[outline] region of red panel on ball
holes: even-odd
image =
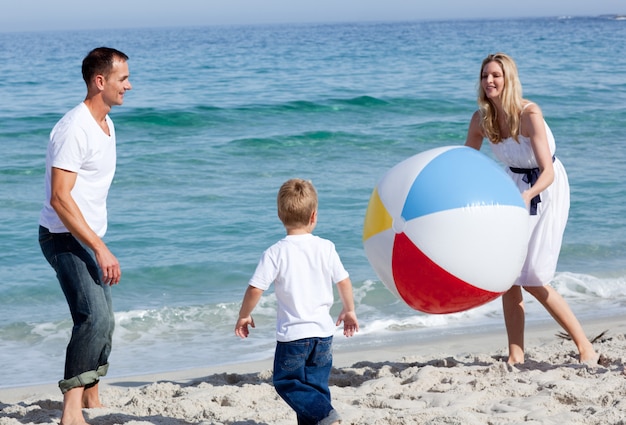
[[[392,257],[392,272],[396,288],[404,301],[411,307],[422,312],[434,314],[443,314],[463,311],[486,303],[498,297],[502,293],[495,293],[478,288],[452,275],[429,259],[403,232],[395,235]]]

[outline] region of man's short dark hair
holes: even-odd
[[[122,52],[112,48],[104,47],[99,47],[94,49],[83,59],[82,66],[82,71],[83,79],[88,86],[93,77],[97,75],[102,75],[107,77],[113,66],[114,61],[117,60],[128,61],[128,56]]]

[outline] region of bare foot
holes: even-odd
[[[82,397],[82,408],[100,408],[104,407],[100,401],[99,396],[98,383],[88,388],[85,388]]]
[[[65,414],[61,417],[60,425],[89,425],[84,419],[84,418],[81,413],[80,418],[67,418]]]
[[[93,402],[83,401],[82,408],[90,409],[95,408],[101,408],[106,407],[98,401],[99,402]]]
[[[102,408],[105,406],[97,399],[93,400],[83,399],[82,402],[82,408],[88,408],[86,409],[97,408]]]
[[[523,345],[519,343],[509,343],[508,349],[509,354],[507,362],[509,365],[514,366],[517,364],[523,364],[525,360],[525,355]]]
[[[507,361],[508,364],[512,366],[514,366],[520,364],[524,364],[524,358],[523,354],[521,358],[516,356],[510,355]]]
[[[607,357],[601,354],[596,354],[595,356],[590,359],[585,361],[581,360],[580,363],[590,367],[595,367],[600,366],[605,367],[609,367],[610,361]]]
[[[64,394],[63,409],[60,424],[63,425],[88,425],[84,418],[81,407],[81,402],[84,391],[84,387],[77,387],[69,390]]]
[[[596,366],[599,364],[600,356],[594,349],[590,342],[587,347],[580,351],[579,359],[580,363],[590,366]]]

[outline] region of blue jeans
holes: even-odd
[[[341,419],[332,406],[328,382],[332,366],[332,336],[324,338],[309,338],[288,342],[278,342],[275,350],[273,383],[277,392],[281,397],[297,414],[298,425],[328,425]]]
[[[111,349],[113,332],[115,323],[110,286],[103,284],[101,280],[101,272],[92,254],[70,233],[50,233],[46,228],[39,226],[39,243],[45,257],[55,271],[68,304],[73,321],[72,335],[66,351],[64,379],[59,382],[59,387],[63,393],[75,387],[90,387],[97,383],[100,377],[106,374],[108,367],[108,359]]]

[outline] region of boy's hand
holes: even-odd
[[[354,335],[359,329],[359,327],[355,311],[346,311],[342,310],[340,314],[336,323],[336,326],[339,326],[343,321],[344,325],[344,332],[343,332],[346,337],[350,337]]]
[[[239,317],[235,329],[235,334],[242,338],[247,338],[249,334],[248,326],[255,327],[254,321],[251,315],[251,313],[261,297],[263,293],[263,290],[249,285],[244,296],[239,313]]]
[[[241,318],[239,318],[236,324],[235,331],[236,335],[242,338],[247,338],[249,334],[248,325],[255,329],[255,324],[253,318],[250,316]]]

